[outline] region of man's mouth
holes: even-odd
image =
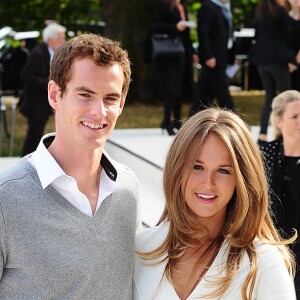
[[[86,127],[93,129],[101,129],[105,127],[105,125],[103,124],[96,124],[84,121],[84,122],[81,123]]]

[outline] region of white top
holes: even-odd
[[[253,294],[251,299],[262,300],[295,300],[296,298],[293,280],[289,275],[282,257],[277,247],[263,243],[257,240],[255,245],[258,255],[258,268],[257,277]],[[135,267],[134,271],[133,296],[133,300],[180,300],[175,290],[169,281],[164,276],[161,282],[166,263],[155,266],[147,266],[141,258],[136,255]],[[201,296],[209,293],[214,290],[212,286],[209,286],[209,280],[216,278],[225,273],[224,269],[228,255],[229,246],[225,239],[220,250],[205,276],[199,283],[191,294],[187,299],[189,300],[196,299],[203,299]],[[136,249],[142,251],[149,251],[158,247],[165,239],[169,229],[169,222],[159,226],[147,229],[137,234],[136,243]],[[234,277],[229,288],[221,298],[223,300],[242,300],[241,292],[244,281],[249,271],[250,264],[247,254],[245,254],[243,260],[241,268],[237,276]],[[219,299],[217,298],[208,298],[211,299]]]
[[[89,200],[78,188],[76,180],[72,177],[66,174],[46,148],[43,141],[46,138],[50,136],[54,136],[54,133],[43,136],[35,152],[30,156],[29,161],[37,171],[43,190],[49,185],[51,185],[60,193],[72,204],[83,213],[89,216],[93,215]],[[110,180],[103,167],[100,176],[101,188],[99,184],[98,200],[95,213],[105,198],[116,190],[116,182]],[[105,152],[105,155],[113,165],[115,163]]]

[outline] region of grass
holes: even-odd
[[[125,108],[117,123],[116,128],[154,128],[160,125],[163,113],[163,108],[161,104],[149,105],[138,103],[134,103],[125,105]],[[233,99],[238,113],[245,122],[250,125],[259,125],[259,118],[265,94],[260,91],[252,91],[250,92],[232,92]],[[25,117],[21,115],[17,108],[16,115],[14,133],[14,147],[13,156],[20,156],[21,150],[27,127],[27,121]],[[8,139],[4,136],[2,148],[2,155],[0,152],[0,156],[8,156],[9,152]],[[54,118],[51,117],[46,127],[45,132],[54,132]],[[190,105],[189,103],[184,103],[182,111],[183,119],[184,121],[186,119]],[[10,124],[10,118],[11,114],[10,107],[8,104],[6,114],[8,127]]]

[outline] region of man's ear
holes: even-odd
[[[127,94],[128,93],[124,93],[123,95],[122,93],[119,109],[119,114],[120,116],[122,112],[124,107]]]
[[[61,92],[59,87],[56,83],[55,81],[51,80],[48,84],[48,100],[51,107],[55,110],[57,109],[58,100],[59,100],[61,96]]]

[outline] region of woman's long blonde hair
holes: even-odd
[[[257,236],[262,242],[278,246],[290,274],[294,274],[294,261],[290,251],[286,245],[294,240],[283,241],[278,234],[272,222],[269,211],[268,188],[263,164],[259,150],[247,126],[238,116],[231,112],[215,108],[210,108],[196,114],[187,121],[177,134],[171,146],[166,159],[163,178],[163,182],[166,204],[159,223],[170,221],[169,233],[163,243],[156,249],[147,253],[136,252],[146,260],[159,260],[160,263],[166,261],[167,265],[165,271],[166,276],[170,279],[171,272],[179,258],[183,255],[187,248],[195,246],[207,239],[207,230],[203,224],[199,224],[196,214],[189,209],[183,196],[186,182],[183,182],[183,174],[186,170],[188,164],[190,150],[197,144],[199,150],[204,140],[209,134],[213,134],[221,139],[227,147],[231,156],[236,176],[236,191],[228,206],[224,225],[221,234],[226,240],[230,246],[228,259],[226,265],[226,276],[221,277],[215,282],[216,290],[206,297],[213,297],[222,296],[230,285],[232,279],[240,269],[242,258],[245,253],[249,256],[250,264],[250,270],[243,285],[242,294],[242,299],[250,299],[253,292],[258,266],[257,256],[254,245],[254,240]],[[192,153],[194,161],[198,153]]]

